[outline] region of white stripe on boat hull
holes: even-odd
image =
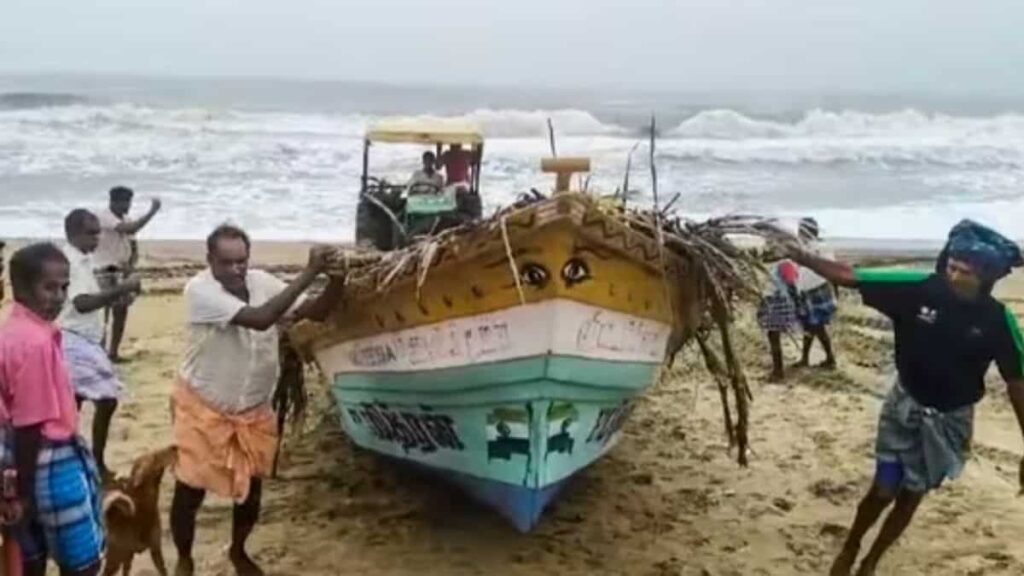
[[[321,365],[330,365],[332,373],[399,372],[434,370],[550,354],[564,355],[612,361],[660,363],[663,359],[671,327],[662,323],[563,299],[556,299],[474,316],[443,321],[429,325],[341,343],[317,353]]]

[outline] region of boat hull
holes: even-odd
[[[307,358],[314,358],[331,384],[344,428],[359,446],[442,473],[511,519],[519,528],[527,531],[569,478],[613,448],[637,396],[653,383],[669,344],[700,324],[700,287],[688,261],[663,253],[655,241],[608,213],[587,196],[567,194],[521,208],[410,252],[395,253],[370,272],[346,278],[344,290],[326,323],[301,325],[292,331],[292,340]]]
[[[543,509],[572,475],[599,458],[617,442],[620,428],[632,409],[632,399],[649,386],[657,373],[670,329],[664,324],[573,302],[554,300],[339,344],[317,355],[322,368],[333,377],[333,390],[344,427],[356,444],[376,452],[437,470],[507,517],[522,531],[534,527]]]

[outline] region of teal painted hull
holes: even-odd
[[[616,443],[620,429],[632,409],[631,400],[651,384],[659,366],[653,363],[608,361],[566,356],[544,356],[420,372],[371,372],[336,375],[334,389],[345,428],[357,444],[374,451],[431,468],[459,478],[462,485],[499,484],[472,493],[520,495],[508,506],[523,507],[522,501],[536,502],[514,515],[533,519],[527,524],[512,518],[521,529],[529,529],[539,516],[540,510],[565,480],[603,455]],[[485,498],[489,504],[502,509],[502,501]]]

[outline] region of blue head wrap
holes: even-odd
[[[972,265],[984,280],[993,282],[1009,274],[1013,268],[1024,265],[1020,249],[1014,242],[991,229],[966,218],[952,228],[949,234],[947,243],[941,255],[939,264],[943,269],[948,258],[964,261]]]

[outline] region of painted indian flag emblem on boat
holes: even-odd
[[[553,454],[571,454],[577,441],[576,434],[578,428],[579,412],[573,404],[568,402],[552,402],[547,412],[547,440],[545,457]]]
[[[526,407],[500,407],[495,409],[487,415],[487,461],[498,460],[510,461],[514,458],[530,459],[530,412],[528,404]]]

